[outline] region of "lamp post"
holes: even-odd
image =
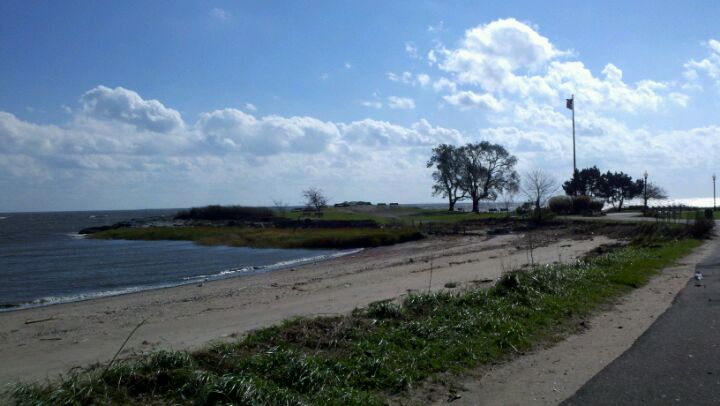
[[[713,212],[716,211],[716,175],[714,174],[712,175],[713,185]]]
[[[644,201],[644,214],[648,213],[647,212],[648,207],[647,206],[648,197],[647,192],[647,185],[648,173],[646,169],[644,172],[644,195],[643,193]]]

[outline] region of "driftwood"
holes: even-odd
[[[33,320],[29,320],[24,322],[25,325],[44,322],[54,320],[54,317],[50,317],[50,318],[41,319]]]

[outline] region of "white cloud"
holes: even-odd
[[[705,76],[714,81],[717,86],[720,86],[720,41],[714,39],[710,39],[702,44],[708,49],[708,53],[706,57],[700,60],[692,59],[684,64],[684,70],[683,74],[686,79],[691,82],[697,81],[702,75]]]
[[[486,90],[494,91],[498,89],[509,80],[513,71],[523,68],[528,69],[538,69],[553,58],[564,54],[553,46],[547,38],[540,35],[529,26],[511,18],[498,20],[466,31],[460,48],[453,50],[443,50],[443,60],[440,66],[443,70],[456,74],[457,80],[463,83],[482,86]]]
[[[292,117],[268,116],[258,119],[253,116],[234,109],[224,109],[202,114],[195,127],[209,144],[224,150],[237,150],[247,154],[263,156],[285,152],[300,153],[316,153],[326,150],[331,142],[339,136],[337,127],[332,123],[325,122],[309,117]]]
[[[409,56],[414,59],[418,58],[418,49],[416,45],[412,42],[406,42],[405,45],[405,51],[408,55]]]
[[[397,74],[393,72],[386,72],[386,77],[391,81],[410,85],[415,86],[427,87],[431,83],[431,79],[429,75],[425,73],[414,74],[409,71],[404,71],[403,73]]]
[[[675,92],[671,92],[668,96],[672,102],[681,107],[687,107],[689,100],[689,96],[685,94]]]
[[[82,113],[86,116],[98,119],[108,119],[135,125],[138,129],[159,132],[168,132],[180,129],[185,125],[179,112],[173,109],[167,108],[157,100],[144,100],[136,92],[120,87],[113,89],[101,85],[83,94],[80,100],[82,107]]]
[[[596,76],[580,61],[566,61],[565,59],[573,56],[572,52],[559,50],[549,39],[541,35],[531,26],[512,18],[498,20],[467,30],[457,48],[449,48],[439,45],[428,54],[428,61],[445,74],[433,83],[433,90],[446,93],[442,98],[450,104],[466,109],[474,105],[484,105],[488,111],[500,111],[495,101],[519,98],[536,102],[555,103],[575,93],[579,104],[587,109],[620,111],[634,113],[687,105],[689,97],[678,91],[676,84],[647,80],[642,80],[630,85],[624,81],[622,69],[611,63],[606,64],[600,76]],[[416,81],[396,75],[397,81],[412,84]]]
[[[423,73],[416,75],[417,81],[421,87],[425,87],[429,85],[431,81],[431,79],[429,75]]]
[[[383,107],[383,103],[380,101],[375,100],[373,101],[368,101],[364,100],[359,103],[363,106],[377,109],[381,109]]]
[[[353,67],[353,65],[349,62],[345,62],[344,65],[345,69],[352,69]]]
[[[431,25],[433,24],[429,25],[428,24],[427,31],[433,33],[437,32],[441,32],[445,30],[445,26],[444,21],[440,20],[437,24]]]
[[[427,120],[423,119],[415,123],[409,128],[389,123],[389,122],[366,119],[345,124],[340,124],[339,128],[345,141],[351,143],[358,143],[368,146],[385,146],[392,145],[405,147],[416,146],[430,147],[442,143],[450,143],[457,144],[465,142],[466,138],[457,130],[432,126]]]
[[[443,98],[448,104],[456,106],[464,110],[475,108],[497,112],[502,110],[502,105],[492,94],[478,94],[471,91],[461,91],[453,94],[444,96]]]
[[[433,84],[433,89],[438,92],[443,91],[448,91],[454,94],[457,90],[457,86],[456,83],[444,77],[439,78],[441,79],[436,80]]]
[[[230,17],[230,13],[223,9],[219,8],[214,8],[210,10],[209,15],[214,18],[222,20],[226,20]]]
[[[250,111],[252,112],[256,112],[257,111],[257,107],[252,103],[249,103],[249,102],[245,104],[245,108]]]
[[[392,109],[396,109],[411,110],[415,108],[415,103],[413,99],[405,97],[389,96],[388,99],[388,107]]]
[[[389,80],[394,82],[398,82],[408,84],[412,84],[413,82],[413,75],[410,71],[406,71],[399,74],[398,74],[391,72],[386,72],[386,75]]]

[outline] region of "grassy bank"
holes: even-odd
[[[324,210],[321,219],[326,220],[349,220],[353,221],[364,220],[373,220],[380,224],[402,224],[410,226],[422,223],[451,223],[468,220],[473,220],[491,218],[504,218],[509,214],[496,212],[492,213],[452,212],[441,209],[424,209],[408,207],[389,207],[383,208],[362,206],[359,208],[328,208]],[[299,219],[308,217],[308,215],[298,212],[286,212],[284,216],[291,219]],[[309,218],[316,218],[313,215]]]
[[[513,356],[539,343],[550,341],[577,330],[578,321],[611,299],[643,284],[658,270],[684,256],[701,243],[697,239],[657,241],[621,248],[574,265],[550,266],[508,273],[492,288],[453,293],[446,292],[408,296],[400,303],[380,302],[345,316],[295,319],[276,326],[256,331],[234,343],[217,345],[197,352],[155,352],[137,359],[114,364],[105,371],[78,372],[48,386],[17,385],[12,395],[17,404],[121,404],[134,403],[157,404],[356,404],[381,404],[401,398],[424,380],[445,372],[458,372]]]
[[[148,228],[125,228],[109,230],[90,235],[90,238],[103,239],[148,240],[174,240],[193,241],[199,244],[206,245],[244,246],[259,248],[316,248],[337,249],[381,246],[416,240],[423,238],[422,234],[415,230],[407,228],[383,228],[299,229],[280,229],[270,228],[264,229],[241,227],[150,227]]]
[[[681,218],[684,219],[690,219],[694,220],[695,219],[699,216],[704,216],[704,210],[696,210],[694,211],[686,211],[681,213]],[[716,220],[720,220],[720,211],[715,211],[713,213],[715,221]]]

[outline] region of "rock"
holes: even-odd
[[[91,234],[103,231],[122,228],[127,228],[132,226],[132,223],[128,221],[124,221],[122,222],[116,223],[112,225],[99,226],[84,228],[79,231],[79,234],[85,235],[86,234]]]

